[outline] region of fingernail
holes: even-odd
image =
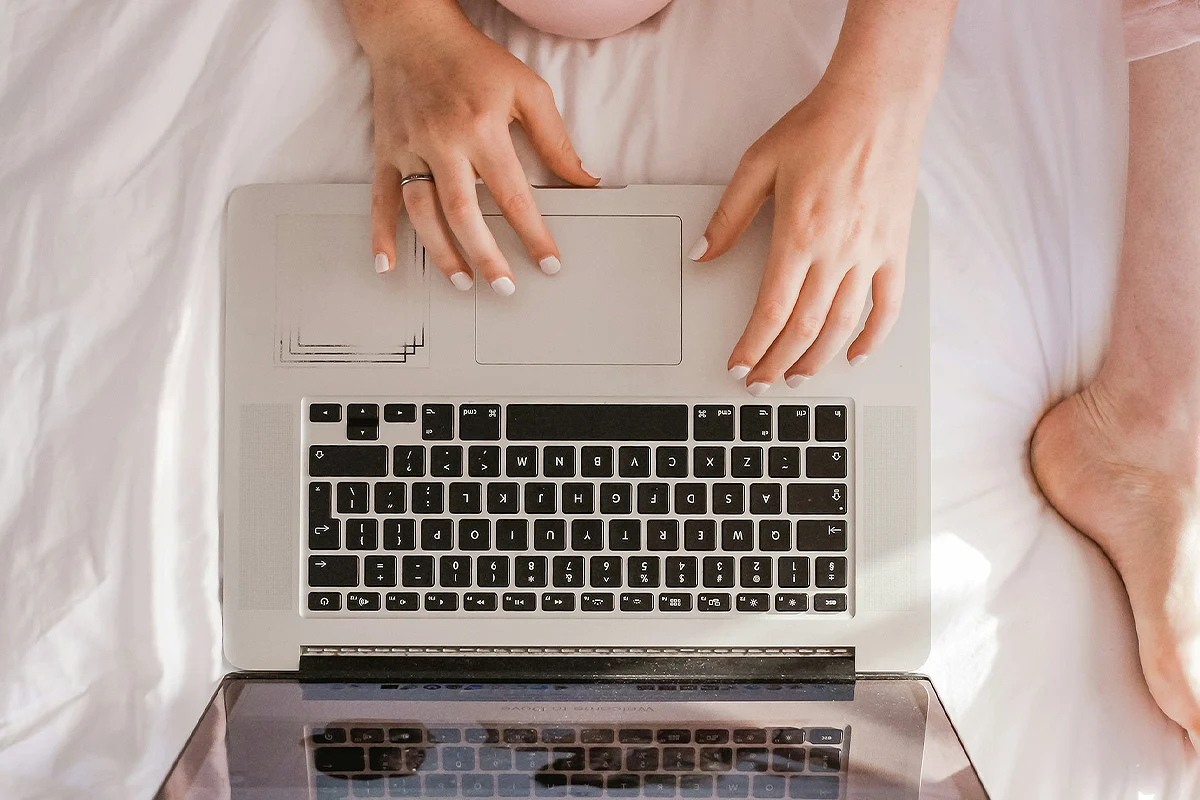
[[[374,262],[374,268],[377,273],[387,273],[391,268],[389,260],[386,254],[380,252],[375,255]]]
[[[795,390],[811,376],[800,374],[795,374],[786,377],[785,382],[788,387]]]
[[[455,288],[461,291],[468,291],[473,287],[474,283],[472,276],[464,271],[460,271],[453,274],[450,279]]]
[[[505,276],[497,279],[491,283],[493,290],[497,293],[503,296],[511,296],[515,291],[515,284],[509,277]]]
[[[738,364],[730,368],[728,372],[731,377],[736,380],[742,380],[748,375],[750,368],[745,365]]]
[[[580,169],[584,171],[593,181],[599,181],[600,179],[594,172],[588,169],[580,161]]]
[[[860,354],[862,355],[857,356],[849,362],[851,367],[857,366],[864,362],[868,356],[865,354]]]
[[[710,246],[706,236],[701,236],[691,247],[687,254],[688,259],[692,261],[697,261],[704,256]]]
[[[770,388],[770,384],[763,382],[754,382],[747,387],[747,390],[751,395],[756,397],[761,395]]]
[[[561,269],[561,263],[558,257],[552,255],[541,259],[538,263],[542,272],[547,275],[553,275],[558,273]]]

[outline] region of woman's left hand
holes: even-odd
[[[793,388],[831,361],[857,327],[870,290],[874,304],[863,329],[845,354],[852,365],[861,360],[883,340],[899,315],[909,230],[916,189],[920,143],[926,109],[902,96],[871,97],[824,80],[748,149],[732,178],[703,236],[688,254],[695,261],[709,261],[725,253],[743,233],[769,195],[775,195],[774,224],[769,254],[753,313],[727,364],[732,376],[745,380],[749,393],[759,395],[782,378]]]

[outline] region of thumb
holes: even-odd
[[[740,162],[723,194],[703,236],[693,244],[687,255],[690,260],[707,262],[724,254],[737,240],[749,225],[773,189],[774,170],[772,165],[747,153]]]
[[[593,186],[599,182],[598,178],[589,174],[582,166],[581,160],[571,142],[564,122],[555,104],[552,91],[546,82],[538,78],[518,94],[516,104],[519,119],[532,145],[548,168],[561,178],[576,185]]]

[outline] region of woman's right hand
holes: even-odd
[[[482,178],[509,224],[519,236],[530,256],[545,274],[552,275],[561,268],[558,249],[534,203],[531,188],[514,149],[509,125],[519,121],[545,164],[561,178],[575,184],[592,186],[599,181],[584,170],[558,111],[550,87],[534,71],[472,26],[453,0],[415,0],[386,4],[386,12],[368,0],[345,0],[352,24],[370,62],[373,85],[375,169],[371,206],[372,238],[378,272],[393,268],[396,262],[395,228],[403,206],[434,264],[461,290],[471,289],[477,269],[498,294],[509,295],[516,289],[515,277],[483,218],[476,196],[476,177]],[[432,173],[433,181],[410,181],[401,188],[401,177],[416,173]]]

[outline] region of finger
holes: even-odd
[[[407,212],[419,239],[436,267],[461,291],[469,290],[474,284],[473,275],[454,243],[452,234],[441,213],[435,184],[428,181],[411,181],[403,187],[402,193]]]
[[[742,159],[723,194],[703,236],[694,243],[688,253],[688,258],[693,261],[709,261],[718,257],[728,250],[743,233],[773,190],[774,180],[774,167],[752,148]]]
[[[394,165],[381,161],[376,164],[371,197],[371,221],[372,251],[374,255],[374,265],[376,272],[383,273],[392,270],[396,263],[396,228],[402,205],[402,195],[399,184],[401,175]]]
[[[851,365],[857,365],[884,341],[894,325],[900,313],[905,281],[904,262],[900,261],[887,263],[875,273],[872,283],[872,307],[862,330],[848,348],[847,358]]]
[[[791,315],[780,334],[747,377],[746,381],[748,389],[752,394],[760,394],[781,379],[784,371],[804,354],[817,338],[825,324],[832,302],[840,284],[841,273],[834,274],[820,265],[815,265],[808,272]]]
[[[559,251],[536,206],[532,191],[510,139],[505,135],[492,151],[480,155],[477,166],[480,176],[488,187],[499,208],[520,239],[533,260],[546,275],[553,275],[561,269]]]
[[[478,201],[474,168],[465,160],[430,162],[445,220],[464,251],[468,261],[488,282],[499,295],[511,295],[516,288],[512,273],[483,217]]]
[[[570,139],[564,122],[555,104],[553,93],[548,84],[540,78],[525,85],[516,95],[516,108],[517,118],[526,132],[531,143],[543,161],[556,175],[573,184],[585,186],[595,186],[600,180],[586,171]]]
[[[817,338],[798,360],[785,371],[785,381],[790,388],[795,388],[829,363],[850,337],[861,318],[869,287],[865,269],[854,268],[847,273],[833,299],[823,326]]]

